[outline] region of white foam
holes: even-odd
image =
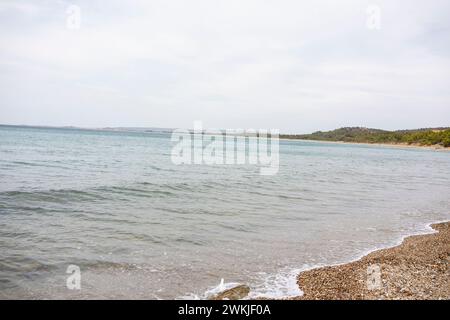
[[[310,268],[309,266],[305,266],[302,268],[285,268],[278,272],[273,274],[259,273],[259,278],[253,284],[249,284],[251,289],[249,295],[245,299],[266,298],[273,299],[288,298],[302,295],[303,293],[300,289],[297,283],[297,278],[299,273]],[[222,278],[219,285],[210,288],[200,295],[194,294],[189,294],[178,298],[181,299],[189,299],[196,300],[207,299],[224,291],[243,284],[242,283],[232,282],[226,282]]]
[[[195,300],[200,300],[207,299],[224,291],[230,289],[239,285],[242,283],[230,282],[225,283],[223,277],[220,281],[219,285],[210,288],[200,295],[194,294],[193,293],[180,297],[180,299]]]
[[[285,268],[277,273],[275,274],[261,274],[262,278],[260,283],[252,286],[249,296],[245,299],[265,298],[276,299],[294,297],[303,295],[303,293],[299,287],[297,283],[297,278],[300,272],[301,272],[309,267],[305,266],[302,268]]]

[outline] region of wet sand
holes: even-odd
[[[303,272],[298,277],[298,283],[305,295],[295,298],[301,300],[330,300],[387,299],[450,299],[450,222],[434,224],[430,227],[439,232],[431,234],[406,237],[401,245],[391,248],[375,251],[357,261],[342,265],[323,267]]]

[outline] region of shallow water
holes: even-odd
[[[172,146],[169,133],[153,133],[111,132],[90,130],[33,128],[0,126],[0,298],[140,298],[161,299],[191,297],[201,297],[224,278],[226,282],[248,283],[252,289],[252,296],[265,295],[274,297],[298,294],[294,278],[299,270],[319,265],[340,263],[353,259],[374,248],[395,244],[405,234],[423,231],[428,222],[450,219],[450,153],[418,149],[296,141],[280,141],[280,167],[277,176],[260,176],[258,166],[244,165],[174,165],[169,156]],[[66,269],[71,263],[81,268],[81,290],[66,289]]]

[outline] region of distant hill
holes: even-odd
[[[450,147],[450,127],[434,128],[427,128],[411,130],[405,130],[391,131],[359,127],[345,127],[330,131],[318,131],[311,134],[295,135],[280,135],[280,138],[328,141],[340,141],[345,142],[368,143],[406,144],[413,145],[429,146],[436,145],[444,147]]]

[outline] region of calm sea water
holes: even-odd
[[[0,298],[166,298],[201,297],[221,281],[245,283],[251,286],[253,296],[264,295],[275,297],[298,294],[294,276],[301,270],[320,265],[342,263],[356,258],[372,249],[397,243],[403,235],[424,231],[427,223],[450,219],[450,153],[424,150],[292,141],[282,141],[280,145],[280,169],[276,176],[260,176],[259,167],[247,165],[236,166],[174,165],[169,158],[172,146],[169,134],[112,132],[66,129],[47,129],[0,126]],[[81,268],[81,290],[70,290],[66,288],[67,268],[71,263]]]

